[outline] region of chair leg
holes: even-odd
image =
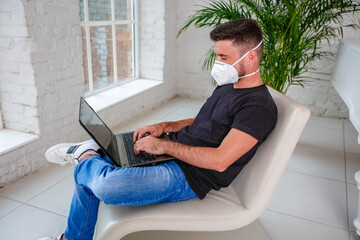
[[[258,219],[250,224],[242,228],[230,231],[218,232],[189,232],[167,231],[146,231],[133,233],[128,235],[120,240],[144,240],[142,239],[151,240],[169,240],[167,239],[176,240],[199,240],[197,239],[216,240],[222,239],[231,240],[242,240],[240,239],[249,240],[272,240],[259,220]]]

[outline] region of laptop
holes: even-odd
[[[137,156],[134,152],[133,132],[122,133],[115,135],[106,125],[86,101],[82,96],[80,99],[79,120],[80,124],[97,144],[98,144],[101,149],[111,160],[116,167],[130,167],[154,165],[166,161],[174,160],[173,156],[165,155],[153,155],[142,151]],[[169,137],[165,134],[159,138],[167,138]]]

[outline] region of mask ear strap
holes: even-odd
[[[250,53],[250,51],[257,49],[263,42],[262,39],[259,44],[255,47],[251,49],[247,52],[240,58],[234,63],[231,65],[233,66],[239,62],[244,58]]]
[[[250,50],[247,52],[240,58],[234,63],[231,65],[233,66],[240,62],[243,58],[244,59],[251,50]]]
[[[237,78],[239,79],[243,78],[254,75],[255,74],[260,71],[259,70],[258,68],[255,72],[248,74]]]
[[[254,48],[250,50],[254,50],[258,48],[263,42],[263,40],[259,41],[261,42]]]

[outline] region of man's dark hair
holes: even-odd
[[[259,44],[262,39],[262,31],[260,25],[254,20],[245,18],[241,18],[236,20],[230,21],[218,26],[210,32],[210,37],[212,41],[227,40],[233,40],[233,44],[239,46],[242,48],[250,49],[255,47]],[[261,59],[263,48],[263,44],[256,50],[259,60]]]

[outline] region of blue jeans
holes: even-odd
[[[173,161],[167,162],[159,165],[147,167],[121,168],[116,168],[107,156],[103,158],[97,156],[88,158],[77,164],[74,170],[75,187],[68,220],[68,225],[64,235],[68,240],[88,240],[92,239],[97,218],[99,201],[105,202],[106,204],[131,206],[153,204],[163,202],[174,202],[197,198],[197,196],[190,187],[180,167]]]

